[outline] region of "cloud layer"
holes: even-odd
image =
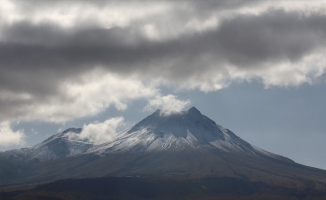
[[[147,2],[131,1],[39,1],[3,0],[0,6],[0,121],[37,120],[56,122],[63,122],[86,116],[96,115],[110,106],[114,106],[118,109],[126,109],[129,102],[138,99],[148,99],[147,109],[155,106],[172,110],[178,110],[189,104],[189,100],[179,100],[175,94],[161,94],[160,89],[161,85],[174,87],[178,89],[197,89],[207,92],[218,90],[227,86],[234,81],[249,81],[253,79],[261,80],[266,87],[277,86],[297,86],[303,83],[313,83],[323,78],[325,69],[326,3],[318,1],[307,4],[303,1],[297,1],[291,4],[287,1],[154,1]]]

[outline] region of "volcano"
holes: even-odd
[[[154,153],[165,153],[172,154],[192,152],[211,153],[217,155],[223,153],[259,159],[273,159],[286,162],[293,162],[291,160],[281,156],[267,152],[251,145],[237,136],[229,130],[224,128],[202,114],[194,106],[187,111],[166,115],[160,109],[140,122],[130,129],[121,133],[115,141],[96,146],[88,152],[100,155],[106,155],[116,153],[129,152],[141,154]]]
[[[41,143],[31,148],[7,151],[0,154],[0,184],[4,185],[27,184],[37,184],[60,179],[106,177],[131,177],[173,179],[181,179],[224,178],[230,178],[245,181],[249,183],[258,183],[270,185],[274,187],[290,188],[294,190],[307,191],[326,191],[326,171],[298,164],[288,158],[263,150],[248,143],[229,130],[219,125],[204,115],[197,108],[193,107],[188,110],[176,113],[168,113],[158,110],[129,129],[118,134],[112,141],[99,144],[95,144],[88,141],[79,139],[78,135],[82,132],[82,129],[72,128],[52,136]]]

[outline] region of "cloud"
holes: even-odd
[[[59,87],[55,93],[41,97],[36,94],[22,93],[17,92],[11,94],[3,93],[0,97],[0,111],[0,121],[8,119],[23,120],[31,121],[32,120],[37,120],[60,123],[87,116],[93,116],[103,111],[110,106],[114,106],[119,110],[123,110],[127,108],[127,102],[138,99],[146,99],[155,96],[158,92],[156,88],[144,85],[141,81],[130,78],[126,79],[117,75],[111,74],[99,69],[94,69],[94,70],[75,79],[62,81],[58,87]]]
[[[171,6],[172,2],[166,1],[149,1],[141,2],[134,0],[125,1],[107,0],[90,1],[86,0],[74,0],[66,1],[62,0],[54,1],[42,1],[32,0],[28,2],[19,0],[3,0],[0,9],[2,14],[1,18],[3,22],[14,23],[24,20],[28,20],[34,24],[48,22],[59,25],[66,28],[89,26],[92,24],[109,28],[115,26],[127,26],[134,20],[142,19],[151,16],[164,13],[174,8]]]
[[[267,65],[265,68],[259,69],[250,69],[252,70],[234,68],[230,67],[230,70],[236,78],[244,80],[249,80],[255,78],[259,78],[264,84],[266,88],[278,86],[276,87],[291,87],[298,86],[304,83],[313,84],[322,81],[324,75],[326,71],[325,58],[326,49],[321,48],[304,56],[299,60],[293,62],[289,60],[284,61],[281,63],[276,64],[272,67],[267,67],[273,63],[269,62],[262,65]]]
[[[176,113],[182,111],[185,107],[190,105],[190,100],[178,100],[176,96],[172,95],[161,96],[159,95],[149,101],[147,105],[146,105],[144,109],[146,110],[150,110],[151,111],[159,108],[160,110],[161,108],[161,114],[164,115],[168,115],[172,113]]]
[[[326,67],[324,63],[326,27],[325,3],[318,1],[308,5],[302,1],[290,4],[286,1],[153,1],[148,2],[130,1],[126,3],[115,1],[28,1],[3,1],[0,8],[0,121],[29,120],[41,120],[55,122],[63,122],[87,116],[93,116],[112,106],[120,110],[126,109],[129,102],[139,99],[149,100],[148,107],[161,107],[170,103],[178,109],[187,105],[187,101],[178,100],[174,95],[163,94],[159,92],[162,85],[185,90],[198,89],[205,92],[216,91],[226,87],[234,81],[249,81],[253,79],[261,80],[267,88],[273,86],[284,87],[297,86],[303,83],[312,84],[325,74]]]
[[[86,140],[87,141],[93,143],[102,143],[112,141],[117,135],[117,129],[122,126],[124,125],[124,118],[122,117],[118,117],[116,118],[112,118],[107,120],[103,122],[98,122],[90,124],[84,125],[83,128],[82,132],[80,134],[70,133],[69,138],[70,139]]]
[[[11,127],[9,122],[5,121],[0,123],[0,147],[5,147],[12,146],[17,147],[22,145],[25,144],[24,137],[25,139],[25,135],[23,130],[21,130],[13,131]]]
[[[173,110],[180,109],[189,104],[189,101],[178,100],[176,95],[171,95],[163,96],[159,90],[156,84],[144,83],[136,78],[130,77],[126,78],[115,74],[110,73],[100,68],[96,68],[71,80],[66,80],[61,82],[56,92],[42,97],[32,93],[10,93],[5,91],[0,94],[0,104],[5,105],[0,107],[0,121],[9,120],[13,121],[17,120],[32,121],[37,120],[58,123],[62,123],[76,119],[89,116],[94,116],[102,112],[113,105],[117,110],[125,110],[130,102],[141,99],[149,102],[149,107],[154,109],[161,108],[167,108]]]
[[[246,69],[249,76],[257,76],[252,71],[266,69],[266,71],[275,66],[289,61],[295,63],[311,53],[324,46],[326,29],[324,23],[326,17],[323,13],[315,12],[309,15],[304,15],[300,12],[287,12],[282,9],[269,9],[257,15],[251,13],[235,14],[219,22],[210,29],[197,31],[198,27],[189,32],[193,19],[183,25],[183,31],[178,31],[174,36],[172,32],[167,36],[155,34],[164,32],[166,21],[160,21],[161,15],[149,23],[147,19],[132,23],[128,26],[106,28],[99,26],[80,29],[68,29],[49,23],[34,24],[27,21],[18,22],[9,26],[4,26],[1,32],[2,40],[0,51],[4,56],[0,58],[1,70],[1,82],[4,88],[10,90],[33,90],[41,95],[47,92],[54,92],[62,79],[73,77],[87,72],[91,68],[100,66],[113,73],[117,73],[123,76],[138,75],[140,80],[156,78],[172,83],[185,86],[189,85],[193,88],[198,88],[206,91],[222,89],[228,82],[235,79],[228,66],[233,66],[240,70]],[[204,19],[197,19],[199,25],[207,21],[213,21],[219,16],[208,16]],[[171,28],[177,28],[179,24],[170,23]],[[38,73],[38,77],[35,77],[35,69]],[[41,81],[45,84],[37,84]],[[152,38],[156,38],[153,42]]]

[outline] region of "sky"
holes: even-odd
[[[136,123],[159,108],[167,114],[187,109],[194,106],[217,123],[230,130],[251,144],[272,152],[288,157],[301,164],[326,169],[326,92],[326,1],[303,1],[219,0],[186,1],[158,0],[145,1],[81,0],[58,0],[54,1],[24,0],[0,0],[0,151],[32,146],[52,135],[71,127],[83,127],[82,136],[95,143],[112,140],[113,136]]]

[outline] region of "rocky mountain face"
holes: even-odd
[[[116,177],[142,177],[181,178],[228,177],[256,183],[272,184],[273,187],[306,188],[310,187],[326,189],[326,171],[300,165],[285,157],[268,152],[256,147],[241,139],[231,131],[217,124],[194,108],[178,113],[166,114],[158,110],[129,129],[120,133],[112,141],[100,144],[95,144],[76,136],[81,133],[83,129],[72,128],[52,136],[34,147],[8,151],[0,153],[0,185],[40,183],[69,178]]]

